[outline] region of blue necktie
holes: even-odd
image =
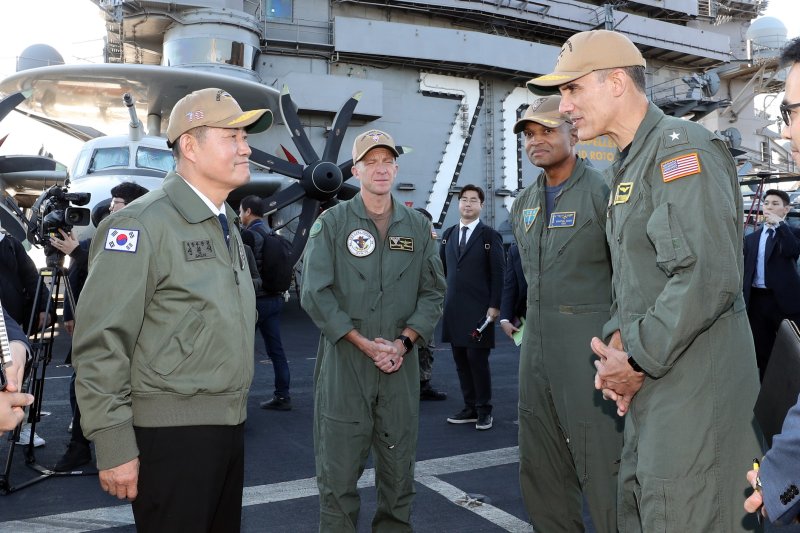
[[[229,228],[227,218],[222,212],[218,216],[222,229],[226,244],[226,246],[229,246],[229,238],[230,240]]]
[[[466,238],[468,230],[468,226],[463,226],[461,229],[462,235],[461,233],[461,238],[458,247],[458,255],[459,257],[463,254],[466,244],[467,239]]]

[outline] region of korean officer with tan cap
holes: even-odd
[[[520,481],[524,502],[535,529],[542,531],[581,531],[583,527],[582,503],[585,497],[596,531],[606,533],[617,532],[616,501],[617,474],[622,445],[622,427],[610,404],[604,405],[600,392],[590,387],[595,372],[588,359],[591,338],[600,334],[609,317],[611,302],[611,263],[605,237],[606,210],[609,193],[601,174],[575,155],[576,133],[568,118],[559,112],[560,96],[536,98],[512,130],[524,135],[524,147],[532,163],[543,170],[532,184],[521,192],[514,202],[509,219],[518,245],[525,277],[528,281],[526,322],[520,356],[519,383],[519,425]]]
[[[273,122],[270,110],[242,111],[232,96],[223,90],[211,88],[193,92],[175,104],[166,133],[176,161],[176,169],[165,177],[162,188],[151,192],[103,220],[91,245],[89,273],[77,310],[73,347],[77,394],[85,435],[95,443],[101,488],[113,496],[131,501],[138,532],[234,532],[240,529],[243,476],[243,437],[248,393],[253,374],[253,337],[255,329],[255,297],[235,212],[224,202],[230,191],[250,181],[248,132],[264,131]]]
[[[743,531],[750,526],[741,506],[740,469],[760,453],[759,441],[752,425],[752,410],[759,386],[752,341],[742,293],[743,261],[743,209],[734,162],[723,142],[697,123],[667,116],[645,97],[645,60],[634,44],[622,34],[603,29],[575,34],[564,44],[553,72],[527,82],[533,92],[559,89],[562,99],[559,109],[570,117],[582,141],[607,134],[621,150],[608,173],[611,189],[606,228],[613,266],[612,320],[590,346],[597,356],[595,384],[625,417],[624,446],[620,468],[619,531],[725,532]]]
[[[360,504],[357,483],[372,449],[377,492],[377,510],[371,525],[374,532],[411,532],[410,516],[414,492],[414,471],[418,429],[419,387],[417,344],[427,344],[440,317],[445,285],[436,243],[431,237],[430,222],[421,214],[393,198],[390,191],[398,170],[396,159],[399,153],[391,136],[377,129],[358,135],[353,146],[353,174],[360,182],[360,194],[325,211],[312,226],[304,259],[301,304],[321,331],[314,378],[314,440],[317,479],[320,495],[320,532],[356,532]]]

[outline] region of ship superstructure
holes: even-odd
[[[525,158],[521,139],[511,133],[511,126],[533,97],[524,87],[525,80],[551,70],[563,42],[573,33],[597,28],[614,29],[628,35],[647,58],[647,83],[650,98],[668,113],[698,121],[727,139],[742,160],[751,159],[758,165],[787,169],[790,160],[767,128],[776,118],[754,108],[753,96],[778,90],[780,81],[774,53],[748,39],[751,22],[766,8],[767,0],[635,0],[611,2],[584,0],[383,0],[140,0],[92,0],[107,13],[106,61],[182,67],[214,71],[281,89],[288,85],[312,144],[323,147],[338,108],[355,92],[363,92],[344,147],[365,127],[384,129],[414,151],[402,157],[395,194],[403,201],[431,212],[437,226],[453,224],[458,215],[453,196],[466,182],[482,186],[490,199],[484,209],[484,221],[502,229],[515,192],[530,183],[538,172]],[[606,138],[580,144],[580,152],[600,168],[608,165],[616,149]],[[252,141],[255,145],[272,154],[292,145],[286,130],[276,128]]]

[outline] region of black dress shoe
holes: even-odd
[[[74,470],[78,467],[90,462],[92,457],[89,445],[84,443],[74,441],[70,441],[66,452],[59,460],[54,467],[53,470],[57,472],[66,472]]]
[[[292,409],[291,400],[290,398],[283,398],[275,396],[268,401],[260,403],[260,408],[268,410],[288,411]]]
[[[457,424],[474,423],[478,421],[478,416],[476,412],[468,408],[464,408],[463,410],[458,413],[447,418],[447,422],[453,424]]]
[[[439,391],[429,386],[430,387],[422,388],[420,390],[420,399],[430,401],[441,401],[447,399],[447,392]]]

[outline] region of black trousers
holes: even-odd
[[[137,532],[180,532],[193,533],[212,532],[227,533],[240,531],[244,472],[244,424],[236,426],[199,426],[152,428],[135,427],[140,463],[137,498],[132,505]]]
[[[752,287],[747,312],[754,340],[757,362],[760,378],[763,379],[780,324],[783,320],[788,318],[799,324],[800,315],[787,315],[781,311],[774,297],[772,290]]]
[[[491,396],[491,380],[489,360],[490,348],[469,348],[452,346],[453,357],[455,362],[464,401],[466,407],[473,409],[479,414],[488,414],[492,413]]]

